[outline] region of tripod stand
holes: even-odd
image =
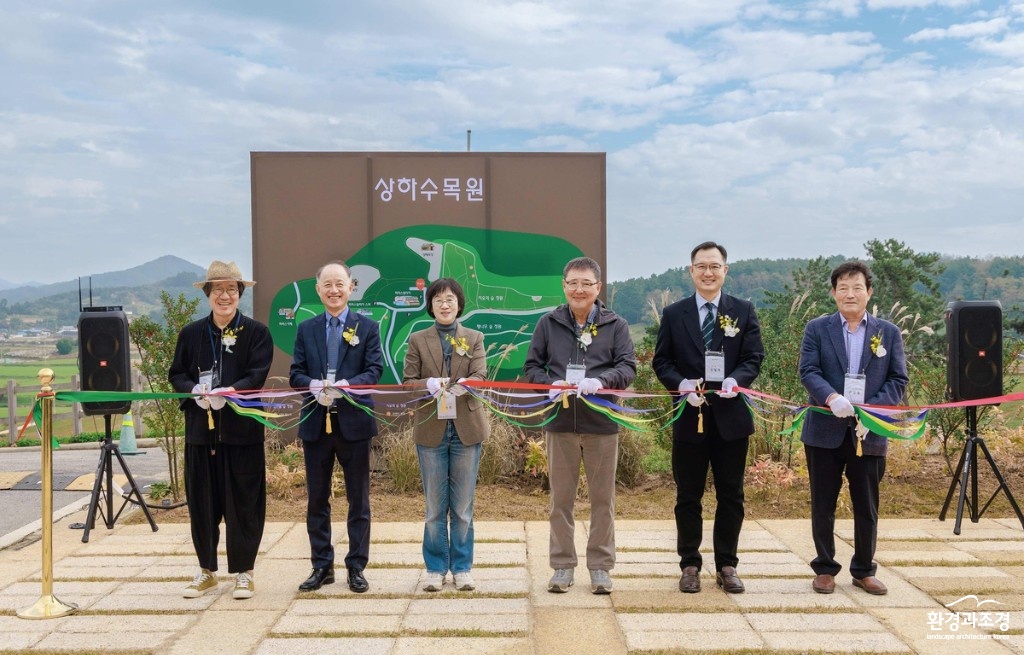
[[[1000,491],[1004,492],[1024,528],[1024,517],[982,438],[977,436],[977,407],[971,406],[966,408],[967,428],[968,436],[957,469],[960,473],[954,476],[938,519],[944,521],[958,481],[960,485],[955,525],[953,533],[959,536],[967,492],[967,484],[969,474],[971,479],[971,489],[970,520],[976,524]],[[978,461],[977,450],[980,447],[1000,485],[979,512],[978,507]]]
[[[105,436],[100,455],[82,539],[83,544],[88,542],[90,530],[95,527],[97,509],[102,516],[107,529],[112,529],[117,519],[134,495],[145,514],[154,533],[158,528],[143,498],[139,488],[127,466],[118,446],[112,442],[111,414],[105,414]],[[124,501],[115,516],[113,508],[113,481],[112,458],[115,454],[129,483],[130,490],[123,495]],[[101,494],[105,499],[105,510],[100,504]],[[105,481],[105,492],[102,487]]]

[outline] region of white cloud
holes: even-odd
[[[907,41],[916,42],[949,38],[954,39],[970,39],[985,36],[990,36],[1004,32],[1009,27],[1009,19],[1005,17],[1000,17],[985,21],[981,21],[963,24],[953,25],[948,28],[931,28],[918,31],[908,36]]]
[[[25,189],[26,195],[33,198],[95,198],[101,195],[103,190],[103,183],[97,180],[49,178],[27,178]]]

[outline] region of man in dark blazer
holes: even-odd
[[[849,567],[854,585],[875,596],[887,593],[885,585],[875,577],[877,566],[873,559],[876,544],[879,486],[886,465],[887,439],[859,428],[853,404],[896,405],[901,403],[908,380],[902,335],[898,326],[867,313],[867,306],[872,294],[872,275],[865,264],[854,261],[841,264],[831,273],[831,294],[838,308],[838,312],[810,321],[804,331],[799,369],[802,383],[810,394],[809,404],[829,407],[832,413],[808,412],[802,430],[811,491],[812,534],[817,555],[810,564],[816,575],[811,587],[818,593],[833,593],[841,566],[835,559],[834,523],[836,506],[845,470],[854,516],[854,553]]]
[[[370,442],[378,431],[373,414],[353,405],[341,395],[347,392],[355,402],[369,408],[374,407],[370,397],[357,391],[343,392],[339,387],[377,384],[383,367],[378,323],[348,308],[348,300],[353,288],[350,271],[343,262],[331,262],[317,272],[316,288],[326,312],[303,322],[298,326],[289,383],[293,388],[310,390],[302,410],[299,436],[302,441],[307,484],[307,528],[311,549],[312,574],[299,587],[299,591],[311,591],[334,582],[334,550],[331,537],[331,481],[336,459],[343,469],[348,505],[347,525],[349,549],[345,559],[348,585],[353,592],[362,593],[370,588],[362,572],[368,561],[370,534]]]
[[[699,549],[702,539],[702,500],[709,466],[713,475],[717,503],[713,533],[716,583],[728,593],[743,593],[744,586],[736,571],[738,540],[744,516],[744,478],[749,437],[754,431],[753,419],[742,398],[738,398],[737,387],[749,388],[759,373],[764,353],[757,316],[752,303],[721,292],[728,270],[726,248],[712,241],[697,245],[691,253],[690,273],[697,293],[664,308],[652,364],[660,381],[672,392],[681,392],[676,402],[686,403],[681,416],[673,425],[672,467],[677,489],[675,512],[678,551],[682,573],[678,588],[685,593],[699,593],[702,559]]]

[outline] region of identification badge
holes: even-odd
[[[332,386],[336,381],[336,372],[333,370],[328,370],[325,380]]]
[[[586,369],[585,365],[575,364],[571,364],[567,366],[566,375],[566,382],[570,385],[576,385],[586,377]]]
[[[219,386],[219,376],[215,370],[209,370],[205,371],[200,371],[199,376],[199,384],[203,386],[206,391],[211,391]]]
[[[843,395],[853,404],[863,404],[865,400],[866,379],[864,374],[846,374],[845,378]]]
[[[724,353],[720,351],[706,351],[705,356],[705,369],[704,380],[710,382],[720,382],[724,380],[725,376],[725,368]]]
[[[437,418],[441,420],[457,419],[456,410],[456,397],[452,392],[443,390],[437,399]]]

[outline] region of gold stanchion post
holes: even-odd
[[[41,440],[42,478],[42,595],[33,605],[17,612],[18,617],[26,619],[36,619],[57,618],[71,614],[78,609],[77,605],[64,603],[53,595],[53,567],[52,536],[53,521],[52,474],[52,425],[54,393],[50,385],[54,378],[53,370],[44,368],[39,371],[38,376],[41,386],[38,397],[42,412]]]

